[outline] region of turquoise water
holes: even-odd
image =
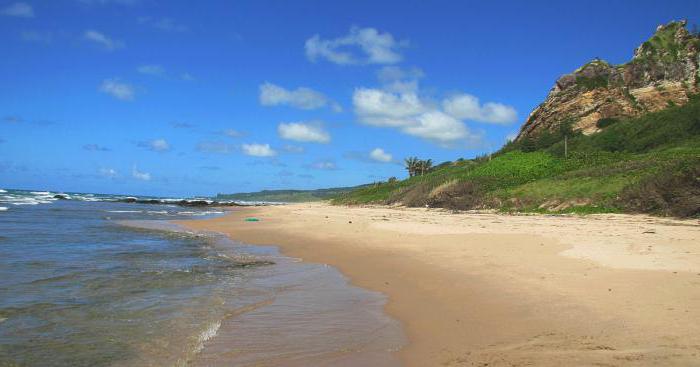
[[[333,268],[316,264],[307,264],[279,255],[274,247],[247,246],[211,233],[190,233],[166,222],[171,219],[202,218],[224,214],[212,208],[193,209],[161,204],[131,204],[100,201],[93,196],[77,200],[53,200],[51,193],[7,191],[0,195],[0,225],[0,366],[279,366],[398,365],[392,353],[404,343],[398,324],[383,314],[384,296],[347,285],[346,279]]]

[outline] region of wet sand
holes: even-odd
[[[700,359],[700,228],[697,220],[682,221],[629,215],[559,216],[511,216],[492,214],[454,214],[440,210],[358,207],[335,207],[322,204],[297,205],[236,209],[225,217],[179,223],[195,229],[218,231],[250,244],[278,245],[285,255],[336,267],[356,285],[386,294],[389,299],[384,311],[402,322],[409,344],[397,353],[405,366],[512,366],[609,365],[613,366],[696,365]],[[261,222],[245,222],[244,217],[259,217]]]

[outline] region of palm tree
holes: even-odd
[[[421,177],[423,175],[431,169],[432,165],[432,160],[430,159],[426,159],[428,160],[420,160],[418,164],[419,169],[421,173]]]
[[[418,163],[420,162],[418,158],[416,157],[409,157],[404,159],[404,164],[409,174],[409,177],[412,177],[416,175],[418,170]]]

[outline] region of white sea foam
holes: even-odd
[[[36,195],[49,195],[52,193],[45,191],[41,191],[39,192],[31,192],[31,194]]]
[[[73,199],[75,200],[91,202],[101,201],[103,200],[90,196],[74,196]]]
[[[204,347],[204,343],[210,340],[216,336],[221,325],[221,320],[211,323],[208,328],[202,332],[199,336],[197,345],[195,347],[195,353],[199,353]]]
[[[6,211],[9,209],[6,207],[0,207],[0,211]]]
[[[36,205],[40,204],[40,202],[36,200],[27,199],[21,200],[23,199],[17,199],[21,201],[16,201],[10,202],[10,204],[15,205]]]
[[[142,211],[140,210],[110,210],[106,212],[115,213],[142,213]]]
[[[166,211],[147,211],[148,214],[168,214],[168,212]]]
[[[6,193],[7,191],[3,189],[0,189],[0,193]]]

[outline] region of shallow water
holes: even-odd
[[[316,264],[307,264],[278,254],[274,247],[247,246],[233,242],[218,234],[188,232],[163,220],[212,216],[221,212],[160,205],[129,204],[94,201],[52,201],[46,193],[38,192],[26,199],[16,197],[0,205],[10,209],[0,212],[0,365],[59,366],[324,366],[362,365],[383,366],[399,365],[391,352],[405,343],[398,323],[382,313],[385,296],[348,285],[347,280],[333,268]],[[27,205],[14,203],[46,201]]]

